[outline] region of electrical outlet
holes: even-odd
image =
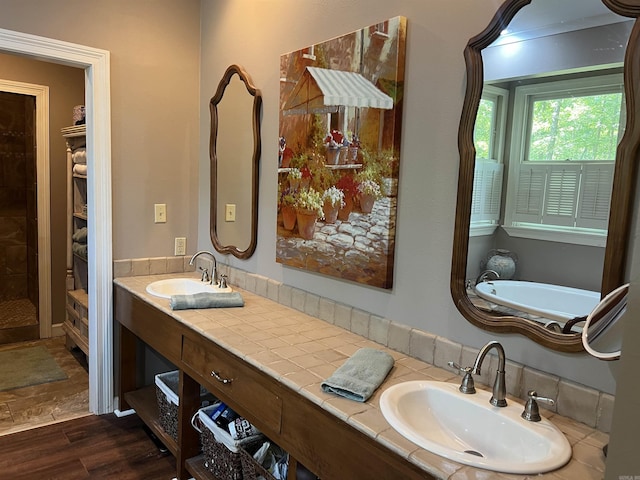
[[[236,218],[236,205],[234,204],[226,204],[225,207],[225,221],[230,222],[235,222]]]
[[[166,223],[167,219],[166,218],[166,204],[154,204],[154,218],[155,223]]]
[[[184,237],[177,237],[175,238],[174,249],[174,255],[178,256],[182,256],[186,255],[186,238]]]

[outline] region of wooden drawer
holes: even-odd
[[[134,296],[121,287],[115,287],[114,292],[114,317],[120,324],[148,345],[160,353],[172,363],[177,365],[180,359],[181,343],[181,335],[185,328],[181,323],[144,301]]]
[[[186,369],[191,371],[208,390],[254,424],[267,435],[280,434],[282,413],[282,399],[278,392],[278,387],[276,383],[221,348],[213,342],[201,337],[192,337],[183,335],[182,361]],[[213,372],[221,378],[216,380]]]

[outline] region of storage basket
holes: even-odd
[[[177,441],[178,433],[178,418],[179,398],[178,394],[179,376],[178,370],[155,375],[156,395],[159,413],[159,422],[164,431],[172,438]],[[201,402],[201,406],[211,404],[217,400],[214,396],[201,387],[200,390]]]
[[[261,465],[255,460],[251,451],[243,447],[240,451],[241,465],[242,469],[243,480],[256,480],[263,477],[266,480],[275,480],[275,477],[270,473]],[[256,448],[251,448],[251,450],[256,450]],[[256,446],[259,448],[259,444]]]
[[[250,480],[255,479],[259,477],[243,476],[242,453],[243,449],[256,450],[263,442],[265,437],[261,434],[252,436],[241,440],[233,440],[230,434],[221,428],[211,419],[210,414],[218,406],[214,405],[200,409],[194,418],[193,425],[200,433],[202,449],[205,460],[204,467],[219,480]],[[264,477],[272,480],[274,477]]]

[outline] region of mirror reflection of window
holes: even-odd
[[[485,85],[477,114],[474,132],[474,142],[476,153],[476,161],[474,173],[474,181],[471,216],[470,236],[490,235],[499,226],[503,178],[503,153],[505,141],[505,132],[508,98],[508,91],[494,86]]]
[[[510,235],[528,238],[550,239],[578,244],[600,246],[605,245],[616,150],[624,123],[622,74],[538,83],[516,87],[515,91],[506,212],[504,227]]]

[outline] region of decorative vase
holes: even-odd
[[[283,225],[286,230],[291,230],[295,227],[297,215],[296,217],[296,210],[294,206],[288,205],[284,205],[281,209],[282,215]]]
[[[289,182],[290,189],[292,192],[297,190],[300,184],[300,179],[295,178],[291,178],[290,177]]]
[[[339,208],[339,204],[332,204],[326,201],[323,205],[324,218],[326,223],[332,224],[336,223],[338,216]]]
[[[362,212],[368,214],[372,212],[373,206],[375,202],[375,198],[373,195],[367,194],[360,194],[360,207]]]
[[[342,221],[348,221],[350,213],[353,209],[354,204],[353,199],[350,195],[345,195],[344,200],[345,205],[339,209],[338,215],[338,219]]]
[[[309,188],[311,180],[311,178],[309,177],[302,177],[300,181],[300,186],[302,189],[306,189]]]
[[[310,240],[314,237],[317,215],[315,212],[299,211],[298,210],[297,215],[298,232],[303,239]]]
[[[516,270],[516,264],[517,256],[505,249],[496,249],[489,252],[487,256],[486,269],[494,271],[498,273],[500,279],[511,279],[514,277]]]

